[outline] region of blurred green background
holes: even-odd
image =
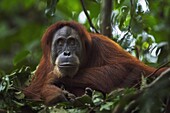
[[[56,21],[63,20],[74,20],[83,23],[90,31],[90,27],[87,20],[83,15],[82,11],[82,7],[79,0],[59,0],[57,3],[57,0],[1,0],[0,3],[0,70],[8,73],[15,69],[20,67],[23,65],[29,65],[33,71],[39,62],[41,55],[41,48],[40,43],[41,37],[46,28],[50,25]],[[170,0],[154,0],[146,1],[148,8],[145,8],[150,11],[146,11],[142,12],[144,9],[140,0],[134,0],[136,4],[133,13],[135,18],[132,18],[129,12],[132,8],[130,5],[130,1],[122,0],[114,0],[112,17],[113,34],[112,38],[121,44],[127,51],[131,42],[135,41],[135,47],[138,47],[140,55],[140,59],[146,63],[152,65],[157,66],[168,61],[170,54],[169,47],[168,43],[170,42]],[[101,0],[85,0],[86,7],[90,15],[92,22],[98,30],[100,28],[99,24],[100,10]],[[155,51],[156,55],[151,55],[151,47],[156,49]],[[130,33],[126,27],[131,26],[131,31]],[[133,49],[128,50],[133,54]],[[128,34],[122,34],[128,31]],[[157,60],[152,61],[155,57]],[[131,24],[129,24],[130,18],[131,20]],[[120,29],[121,33],[117,33]],[[120,28],[118,30],[116,25]],[[51,6],[49,2],[52,2]],[[125,38],[119,38],[123,36]]]

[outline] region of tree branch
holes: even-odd
[[[111,37],[112,37],[111,21],[112,6],[113,3],[112,2],[114,1],[110,0],[102,0],[101,7],[101,18],[100,16],[101,20],[101,23],[100,27],[101,25],[100,29],[101,27],[101,33],[106,36]]]
[[[99,33],[96,28],[95,28],[93,24],[87,11],[85,7],[85,5],[84,0],[80,0],[83,10],[87,18],[90,25],[95,31],[97,33]]]

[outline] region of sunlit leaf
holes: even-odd
[[[149,8],[148,5],[149,7],[149,2],[146,0],[138,0],[137,5],[136,13],[137,12],[139,14],[149,12]]]
[[[144,42],[142,45],[142,47],[144,50],[148,49],[149,45],[149,43],[148,42]]]
[[[3,79],[0,81],[0,92],[5,92],[6,93],[10,87],[10,80],[8,75],[5,76],[1,78]]]
[[[112,106],[113,106],[113,102],[106,102],[105,104],[101,105],[100,110],[100,111],[105,110],[111,110]]]

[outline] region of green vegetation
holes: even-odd
[[[77,97],[73,103],[61,103],[53,107],[47,107],[41,103],[36,103],[30,100],[26,100],[21,90],[24,86],[28,84],[29,80],[39,61],[41,56],[41,52],[40,41],[44,31],[48,26],[57,21],[64,20],[73,20],[82,23],[90,31],[95,31],[90,28],[89,22],[83,13],[82,6],[79,0],[10,0],[12,1],[4,0],[0,0],[0,7],[0,63],[0,112],[4,112],[7,111],[11,113],[20,112],[38,112],[42,113],[46,112],[71,113],[85,113],[93,111],[100,113],[109,113],[115,109],[126,107],[126,111],[132,109],[137,111],[141,109],[140,113],[162,113],[166,108],[162,100],[169,96],[170,89],[167,87],[170,86],[163,77],[156,82],[145,89],[138,90],[133,88],[125,89],[119,89],[114,91],[109,94],[105,95],[99,92],[88,89],[83,97]],[[170,1],[160,0],[149,0],[151,1],[143,0],[113,0],[113,6],[111,18],[112,34],[111,38],[120,44],[123,48],[131,53],[142,61],[149,65],[157,67],[169,61],[170,59],[170,17]],[[100,13],[101,0],[85,0],[85,5],[93,24],[98,31],[100,31],[101,16]],[[158,87],[155,83],[160,83],[161,80],[168,84]],[[144,78],[142,83],[146,88],[148,79]],[[156,93],[155,98],[147,99],[154,93]],[[163,88],[162,93],[157,93],[158,90]],[[170,78],[167,74],[166,78]],[[150,104],[154,102],[158,104]],[[141,107],[142,105],[146,106]]]

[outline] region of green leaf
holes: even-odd
[[[144,42],[142,45],[143,50],[144,50],[148,49],[149,45],[149,43],[148,42]]]
[[[103,94],[101,92],[93,91],[92,98],[92,102],[93,100],[94,105],[96,105],[96,106],[101,104],[104,100],[103,101],[104,97]]]
[[[142,75],[141,85],[141,89],[145,88],[147,85],[147,78],[146,78]]]
[[[122,8],[121,6],[121,11],[120,22],[119,27],[121,30],[124,23],[125,22],[129,11],[129,7],[124,6]]]
[[[57,3],[59,0],[47,0],[47,7],[45,11],[45,13],[47,17],[50,17],[54,16],[55,12],[55,8]]]
[[[19,62],[20,62],[26,58],[30,53],[28,50],[23,50],[25,51],[22,51],[14,57],[13,63],[15,67]]]
[[[12,100],[16,105],[20,106],[24,106],[24,104],[14,100]]]
[[[2,79],[0,83],[0,92],[7,92],[10,86],[10,80],[7,74],[6,76],[2,77]]]
[[[20,91],[16,92],[15,91],[15,96],[14,94],[15,98],[20,99],[18,100],[24,99],[25,95]]]
[[[114,102],[106,102],[106,103],[101,105],[100,111],[107,110],[111,110],[112,106],[113,106]]]
[[[20,69],[17,69],[10,74],[11,79],[13,80],[13,86],[15,87],[19,87],[17,88],[22,87],[25,85],[26,85],[29,80],[29,78],[31,74],[31,72],[30,67],[26,66],[24,66]]]
[[[71,109],[67,110],[70,111],[67,113],[88,113],[88,109],[81,109],[73,108],[75,109]],[[60,113],[64,113],[62,112],[57,112]],[[56,112],[55,111],[55,113],[56,113]]]
[[[90,105],[91,106],[93,104],[92,99],[89,95],[85,94],[83,96],[79,97],[77,97],[74,103],[74,106],[81,106],[79,105],[84,106],[89,106]]]
[[[131,21],[131,27],[132,31],[134,34],[138,34],[142,32],[143,30],[143,25],[142,18],[139,14],[138,16],[132,18]]]

